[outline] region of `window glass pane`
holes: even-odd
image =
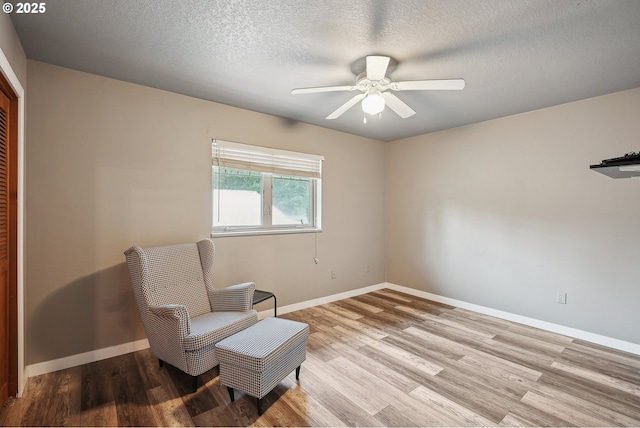
[[[275,175],[272,178],[272,221],[273,225],[310,224],[311,212],[311,185],[312,179],[289,176]]]
[[[262,178],[260,173],[221,167],[213,167],[213,227],[228,226],[260,226],[262,222]]]

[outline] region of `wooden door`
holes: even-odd
[[[17,164],[16,145],[17,116],[16,116],[17,98],[11,98],[6,80],[0,78],[0,126],[0,405],[17,392],[17,291],[16,270],[17,242],[16,238],[17,230],[16,224],[17,202],[17,181],[14,177]]]

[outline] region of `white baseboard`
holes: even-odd
[[[57,359],[29,365],[26,368],[27,377],[31,377],[77,366],[94,362],[113,357],[149,348],[149,343],[147,339],[142,339],[136,341],[74,355]]]
[[[535,319],[466,302],[406,287],[390,283],[385,283],[386,288],[434,301],[510,321],[575,338],[627,352],[640,355],[640,344],[633,343],[585,331],[561,325]]]
[[[281,307],[278,307],[277,314],[284,314],[332,302],[364,294],[383,289],[388,287],[388,283],[381,283],[361,288],[323,297]],[[273,314],[273,310],[259,311],[259,319],[262,319]]]
[[[488,315],[575,338],[635,354],[640,356],[640,344],[628,342],[589,332],[514,314],[458,300],[390,283],[382,283],[374,285],[277,308],[279,314],[284,314],[340,300],[387,288],[418,297]],[[148,348],[149,344],[147,339],[140,340],[119,345],[34,364],[26,367],[26,377],[31,377],[94,362],[105,359]],[[259,320],[273,315],[273,310],[269,309],[258,313]]]

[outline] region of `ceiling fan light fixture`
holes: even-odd
[[[381,113],[385,107],[385,101],[381,93],[377,92],[369,93],[362,101],[362,109],[365,113],[373,115]]]

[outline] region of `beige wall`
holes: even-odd
[[[28,61],[29,91],[27,141],[27,166],[26,359],[27,365],[145,338],[127,278],[123,251],[132,245],[152,245],[199,240],[210,235],[210,141],[214,138],[324,155],[323,200],[323,232],[317,236],[320,264],[314,264],[315,234],[217,238],[216,280],[219,287],[251,279],[261,288],[275,292],[281,306],[384,282],[385,274],[385,143],[200,100],[41,63]],[[331,280],[330,270],[335,271],[338,278]]]
[[[26,89],[27,71],[27,60],[23,49],[9,15],[5,13],[0,13],[0,48],[9,61],[14,72],[22,85],[23,89]]]
[[[589,165],[632,151],[640,151],[640,89],[623,92],[390,143],[387,154],[387,280],[393,283],[472,303],[635,343],[640,343],[639,317],[640,305],[640,179],[615,180],[589,170]],[[558,290],[568,292],[568,304],[556,304]]]

